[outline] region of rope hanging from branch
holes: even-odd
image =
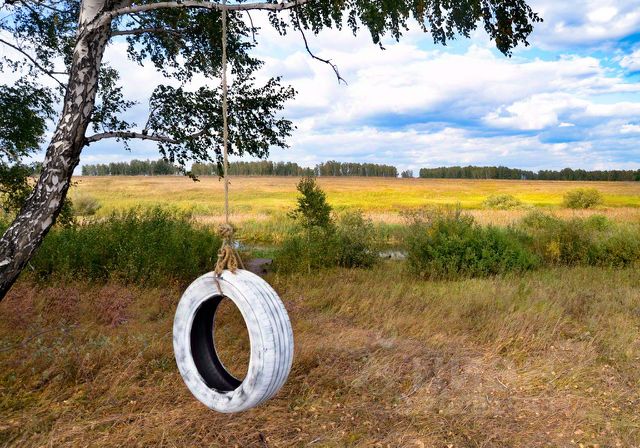
[[[229,216],[229,187],[228,164],[228,142],[229,138],[228,127],[228,96],[227,73],[227,10],[224,6],[221,11],[222,31],[222,36],[221,40],[222,50],[222,107],[223,129],[223,165],[224,187],[224,203],[225,223],[220,226],[219,233],[223,240],[222,245],[218,252],[218,256],[215,268],[216,275],[220,276],[225,269],[234,272],[239,268],[245,269],[240,257],[234,246],[234,230],[230,223]],[[222,4],[226,6],[226,0],[223,0]]]

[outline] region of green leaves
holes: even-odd
[[[304,228],[311,229],[315,227],[329,229],[334,225],[331,216],[332,207],[326,202],[326,194],[317,183],[315,177],[311,176],[306,176],[301,178],[296,188],[300,194],[297,200],[298,206],[290,213],[290,217],[299,221]]]
[[[18,162],[23,157],[36,150],[42,142],[48,119],[52,118],[53,112],[53,96],[51,90],[22,79],[12,86],[0,85],[0,164]]]
[[[335,27],[340,29],[344,22],[355,34],[362,27],[368,29],[374,43],[381,44],[382,37],[389,34],[394,40],[399,40],[411,21],[416,21],[421,27],[423,31],[431,34],[434,42],[445,45],[459,34],[467,38],[481,23],[491,39],[495,41],[497,49],[509,56],[513,48],[519,44],[529,45],[527,39],[533,29],[533,24],[543,21],[524,0],[334,0],[318,0],[306,4],[301,8],[290,13],[297,14],[303,28],[318,33],[321,29]],[[287,25],[273,24],[284,33]],[[296,22],[292,17],[292,24]]]
[[[131,59],[141,64],[148,60],[152,62],[156,69],[166,76],[184,82],[191,81],[194,75],[199,74],[209,77],[217,76],[221,66],[221,27],[220,12],[207,10],[166,9],[151,11],[131,21],[125,21],[125,29],[148,29],[157,31],[131,35],[127,37],[129,55]],[[249,39],[252,30],[244,24],[240,13],[228,12],[228,38],[227,51],[232,73],[250,73],[261,65],[261,61],[251,57],[248,52],[254,45]]]
[[[134,101],[129,101],[125,99],[122,91],[122,87],[116,84],[120,77],[119,72],[105,64],[100,69],[99,85],[97,103],[95,107],[91,118],[93,130],[97,133],[99,130],[106,131],[125,131],[135,126],[121,119],[120,115],[128,109],[136,104]]]
[[[154,111],[148,123],[148,132],[169,137],[178,143],[160,143],[161,154],[170,161],[184,166],[187,160],[202,161],[216,161],[220,167],[223,160],[221,150],[223,145],[222,132],[221,88],[202,87],[195,91],[162,85],[155,90],[150,101],[150,108]],[[262,87],[255,87],[253,77],[238,77],[229,89],[229,153],[238,156],[246,154],[259,157],[266,157],[271,146],[286,146],[285,140],[293,129],[292,121],[276,116],[277,111],[282,110],[285,102],[293,97],[295,91],[289,87],[283,87],[278,78],[272,78]]]

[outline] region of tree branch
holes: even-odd
[[[163,33],[180,34],[180,32],[176,30],[160,28],[138,28],[140,29],[124,30],[113,30],[111,34],[112,37],[116,36],[120,36],[135,35],[147,33]]]
[[[250,11],[247,10],[246,12],[250,22],[251,29],[252,35],[252,39],[254,43],[257,43],[256,38],[256,28],[254,25]]]
[[[25,6],[27,6],[26,4],[30,2],[36,4],[36,5],[50,10],[58,13],[63,14],[66,12],[60,9],[59,9],[47,4],[42,1],[36,0],[20,0],[21,3],[25,4]],[[34,10],[30,8],[29,8],[32,12]],[[10,4],[8,1],[5,3]],[[52,4],[56,4],[55,2]],[[17,3],[18,0],[16,0]]]
[[[50,71],[46,69],[42,66],[32,57],[26,52],[16,45],[12,44],[5,40],[0,38],[0,42],[12,48],[22,54],[26,58],[37,68],[56,82],[57,82],[63,89],[67,87],[53,75],[55,74],[66,74],[66,73]]]
[[[331,66],[338,80],[338,83],[343,82],[348,85],[347,81],[343,78],[341,76],[338,70],[337,66],[328,59],[324,59],[317,56],[310,50],[306,36],[303,29],[300,25],[299,19],[296,13],[295,17],[296,21],[296,25],[300,32],[302,36],[305,46],[306,50],[311,57],[319,61],[327,64]]]
[[[167,136],[155,135],[150,135],[145,133],[141,133],[125,131],[115,131],[111,132],[107,132],[93,135],[85,139],[85,144],[88,145],[95,142],[105,139],[115,138],[130,139],[135,139],[148,140],[166,143],[174,144],[178,144],[178,141]]]
[[[296,8],[312,1],[313,0],[301,0],[285,1],[281,3],[268,3],[264,2],[252,3],[247,3],[225,4],[208,1],[188,0],[178,0],[176,1],[169,1],[124,7],[103,13],[95,22],[94,26],[99,27],[107,21],[111,20],[119,16],[151,11],[161,9],[184,8],[197,8],[215,10],[236,10],[240,11],[257,10],[263,10],[276,12]]]

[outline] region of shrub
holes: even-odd
[[[334,238],[334,233],[326,229],[318,227],[306,229],[299,229],[285,238],[275,254],[273,264],[275,271],[282,273],[309,272],[328,267],[335,266],[335,259],[332,255],[335,253]]]
[[[594,258],[590,264],[595,264],[603,266],[616,267],[632,266],[640,263],[640,231],[634,231],[630,228],[621,227],[615,229],[608,236],[597,241],[594,253]]]
[[[361,211],[348,211],[339,216],[335,236],[335,262],[338,266],[351,268],[356,267],[372,267],[379,259],[379,242],[376,235],[374,226],[371,220],[365,218]]]
[[[39,280],[51,277],[74,278],[81,277],[91,280],[105,280],[113,278],[135,283],[166,284],[173,281],[187,282],[213,268],[221,242],[219,237],[207,229],[196,225],[188,215],[157,208],[146,211],[135,210],[113,215],[103,220],[93,220],[77,227],[53,229],[47,236],[31,263],[32,272]]]
[[[287,237],[275,254],[274,266],[277,271],[282,273],[303,272],[310,272],[314,270],[332,267],[359,268],[367,268],[373,266],[379,259],[379,242],[372,222],[364,217],[360,211],[350,211],[338,216],[335,225],[325,228],[317,226],[309,228],[301,228]]]
[[[292,218],[300,222],[302,226],[306,228],[315,227],[329,228],[332,224],[331,213],[331,207],[326,200],[326,193],[319,187],[314,176],[306,176],[301,178],[296,188],[300,194],[297,200],[298,206],[289,214]]]
[[[521,201],[512,195],[508,194],[498,194],[489,196],[484,202],[484,206],[490,209],[505,210],[509,210],[518,208],[523,205]]]
[[[581,188],[566,192],[563,198],[563,204],[566,208],[577,209],[586,209],[593,208],[603,203],[603,199],[601,194],[598,190],[591,188]]]
[[[538,258],[524,246],[519,235],[513,229],[502,229],[494,227],[483,227],[477,224],[471,216],[461,214],[459,210],[445,212],[432,211],[416,213],[410,216],[411,221],[406,240],[408,253],[407,262],[411,271],[423,278],[438,279],[452,279],[462,277],[478,277],[524,271],[535,268],[538,264]]]
[[[529,248],[549,264],[575,265],[628,266],[640,262],[640,231],[637,227],[633,227],[613,224],[605,216],[594,216],[587,218],[575,218],[568,220],[564,220],[539,212],[533,212],[523,218],[517,227],[529,236],[528,241]]]
[[[91,216],[95,215],[97,211],[101,208],[101,204],[99,202],[95,197],[88,195],[77,195],[73,200],[73,211],[76,216]]]

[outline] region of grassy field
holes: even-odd
[[[549,181],[445,180],[368,178],[319,178],[319,183],[326,192],[329,201],[335,209],[360,208],[376,221],[395,223],[400,222],[399,211],[432,205],[458,205],[468,210],[482,222],[508,223],[522,216],[527,211],[521,210],[496,211],[483,209],[482,203],[490,195],[500,193],[512,194],[530,206],[543,207],[565,216],[599,213],[624,221],[640,219],[640,182],[557,182]],[[96,197],[103,206],[99,212],[103,215],[137,206],[171,205],[183,210],[189,210],[205,219],[217,220],[223,210],[223,183],[216,178],[202,177],[198,183],[182,176],[160,177],[78,177],[71,193],[72,197],[84,194]],[[297,177],[238,177],[231,180],[231,206],[235,221],[278,219],[295,205]],[[561,208],[563,194],[569,190],[583,187],[596,188],[603,194],[604,204],[598,211],[575,212]]]
[[[79,178],[71,195],[91,195],[102,203],[97,223],[51,233],[40,254],[0,306],[0,446],[31,447],[307,447],[640,447],[640,270],[637,266],[622,268],[544,264],[534,271],[448,281],[420,280],[403,261],[383,261],[371,269],[330,268],[309,274],[267,274],[266,278],[281,296],[292,320],[296,345],[293,370],[281,393],[261,407],[238,415],[215,414],[193,399],[179,375],[173,357],[171,332],[174,309],[193,271],[216,261],[210,226],[155,218],[139,223],[137,218],[100,218],[134,206],[164,206],[193,211],[203,223],[220,221],[223,183],[209,177],[196,184],[183,177],[141,178]],[[628,230],[640,226],[640,183],[592,183],[331,178],[319,180],[336,209],[361,208],[378,222],[378,230],[400,228],[400,211],[428,205],[458,203],[483,223],[507,224],[527,213],[529,209],[501,211],[482,209],[484,198],[493,193],[512,193],[527,204],[564,217],[604,214]],[[290,225],[285,213],[295,206],[295,178],[233,178],[234,221],[240,223],[241,234],[258,241],[267,233],[286,235]],[[240,376],[247,370],[248,338],[239,312],[227,302],[217,323],[216,343],[225,365]],[[564,191],[580,187],[595,187],[604,194],[605,204],[593,211],[573,211],[560,207]],[[620,239],[616,248],[623,254],[629,240]]]
[[[111,283],[100,286],[85,283],[37,285],[26,282],[17,285],[0,307],[0,446],[184,447],[189,446],[238,447],[368,446],[395,447],[640,447],[640,372],[637,367],[640,356],[640,271],[561,267],[516,277],[426,283],[407,277],[397,264],[387,263],[373,270],[333,270],[309,276],[268,278],[283,298],[293,322],[296,345],[294,367],[287,384],[278,396],[262,407],[237,415],[215,414],[195,401],[182,382],[172,358],[171,320],[181,289],[142,289]],[[221,345],[246,350],[246,335],[238,318],[228,319]],[[223,356],[223,361],[238,368],[237,359]]]

